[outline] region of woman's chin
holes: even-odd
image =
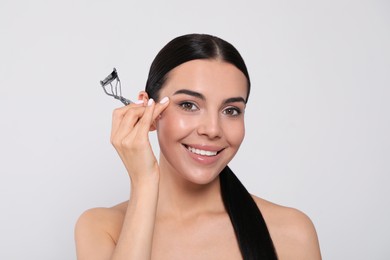
[[[189,182],[196,185],[207,185],[212,183],[218,179],[219,173],[220,172],[201,170],[200,170],[196,172],[192,172],[191,174],[187,174],[184,176],[183,177]]]

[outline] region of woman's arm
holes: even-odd
[[[131,194],[119,239],[111,259],[149,259],[151,258],[151,252],[155,219],[156,213],[158,194],[158,182],[154,183],[145,183],[131,189]]]
[[[152,151],[148,136],[152,123],[167,106],[168,102],[155,105],[152,100],[146,107],[140,104],[132,104],[114,111],[112,128],[111,141],[125,165],[131,180],[131,194],[126,211],[125,216],[121,218],[116,218],[114,210],[95,209],[85,212],[77,222],[75,230],[77,254],[79,260],[120,259],[150,259],[158,195],[159,175],[159,169],[157,161]],[[119,239],[113,236],[114,230],[111,223],[112,219],[123,219],[122,228],[118,231]]]

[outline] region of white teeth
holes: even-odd
[[[214,156],[218,153],[217,152],[207,151],[193,148],[188,146],[187,148],[190,152],[201,155],[206,156]]]

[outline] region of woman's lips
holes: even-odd
[[[211,164],[215,162],[219,159],[220,155],[220,153],[224,148],[217,147],[215,146],[195,145],[184,145],[184,146],[192,159],[193,159],[197,162],[203,164]]]
[[[199,155],[208,156],[213,156],[217,155],[217,151],[210,151],[198,149],[191,147],[187,147],[187,149],[191,152]]]

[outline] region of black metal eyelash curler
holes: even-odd
[[[121,83],[117,72],[115,68],[114,68],[111,74],[108,75],[104,80],[100,81],[100,83],[103,89],[106,94],[115,98],[116,99],[120,100],[124,105],[128,105],[133,102],[130,100],[123,97],[121,91]],[[115,81],[115,85],[114,87],[112,83],[114,81]],[[107,86],[109,85],[110,87]],[[108,88],[109,90],[106,89]]]

